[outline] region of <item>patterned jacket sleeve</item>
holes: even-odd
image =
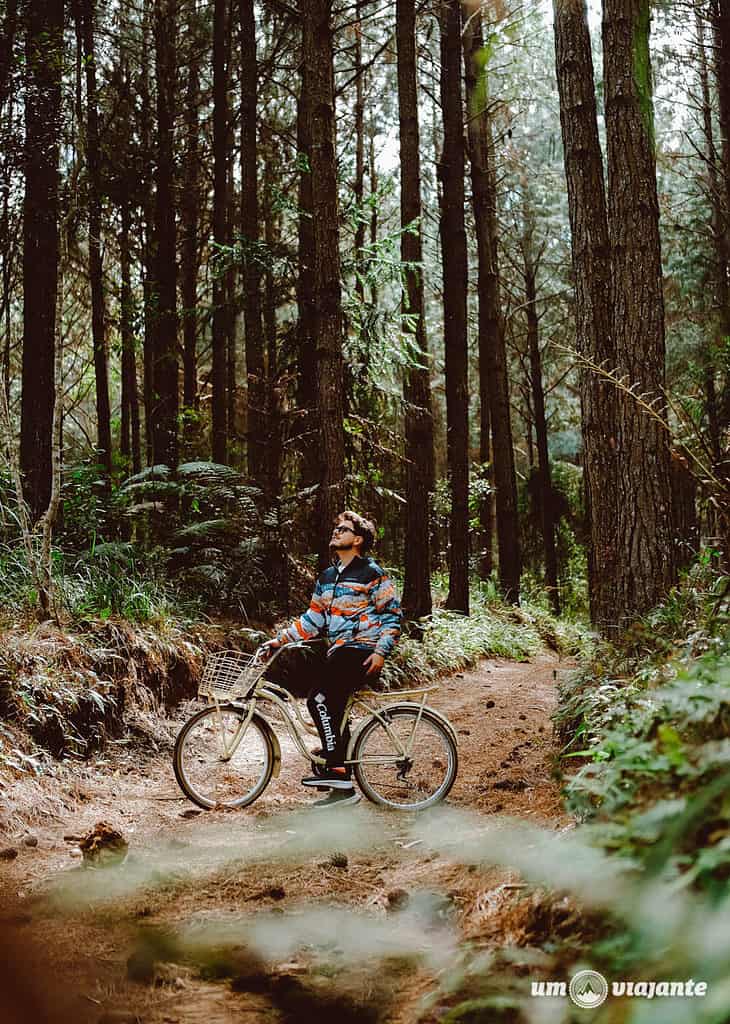
[[[305,613],[279,632],[275,638],[275,642],[281,646],[301,640],[313,639],[319,636],[324,628],[326,620],[323,587],[318,579],[311,599],[309,607]]]
[[[373,603],[380,619],[381,627],[380,633],[375,649],[377,654],[386,657],[391,653],[401,633],[402,610],[399,599],[392,582],[388,576],[383,574],[373,592]]]

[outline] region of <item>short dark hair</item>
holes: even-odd
[[[372,548],[375,538],[375,526],[373,522],[361,516],[354,511],[346,510],[339,514],[335,520],[335,525],[345,519],[353,524],[355,535],[362,537],[363,541],[361,548],[361,553],[365,554]]]

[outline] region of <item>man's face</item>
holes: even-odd
[[[353,528],[354,524],[350,521],[346,520],[341,520],[334,526],[330,542],[330,548],[339,551],[346,551],[352,549],[356,544],[356,536]]]

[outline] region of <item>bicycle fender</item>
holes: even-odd
[[[442,725],[448,734],[454,740],[454,744],[458,749],[459,743],[459,738],[457,735],[457,731],[447,718],[434,708],[429,705],[425,705],[423,711],[424,715],[428,718],[436,719],[439,725]],[[421,706],[419,702],[415,700],[402,700],[396,705],[388,705],[387,710],[391,711],[395,708],[412,708],[417,712]]]
[[[457,750],[459,745],[456,731],[450,721],[442,714],[426,704],[422,712],[423,717],[437,720],[449,734]],[[409,702],[401,701],[378,709],[381,716],[386,717],[388,713],[402,709],[412,710],[418,712],[421,708],[421,704],[417,702]],[[353,735],[347,751],[347,759],[351,759],[352,753],[361,731],[373,716],[366,716]]]

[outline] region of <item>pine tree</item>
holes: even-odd
[[[425,322],[422,239],[422,209],[421,200],[415,12],[415,0],[396,0],[401,186],[401,259],[408,267],[403,298],[406,333],[411,342],[409,354],[411,362],[407,369],[404,387],[406,446],[406,516],[405,573],[403,596],[404,610],[409,617],[418,618],[431,613],[429,513],[429,494],[434,485],[433,422],[431,404],[429,357]]]

